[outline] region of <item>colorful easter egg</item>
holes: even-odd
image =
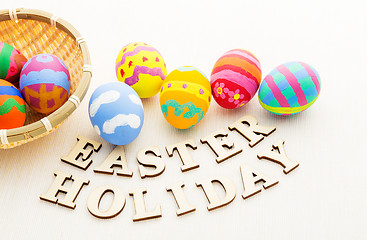
[[[13,84],[14,86],[19,87],[19,80],[21,71],[24,65],[27,61],[27,59],[16,49],[10,45],[2,42],[0,42],[0,78],[5,80]]]
[[[23,126],[26,118],[26,108],[25,103],[19,90],[15,86],[8,82],[0,79],[0,129],[8,129],[15,128]]]
[[[70,77],[68,69],[62,60],[51,54],[40,54],[29,59],[22,69],[20,79],[20,89],[24,98],[30,107],[38,112],[46,114],[53,112],[63,105],[67,101],[70,88]]]
[[[142,102],[137,93],[130,87],[127,84],[119,82],[113,82],[111,83],[103,84],[95,90],[90,99],[89,106],[89,116],[92,124],[97,134],[110,143],[117,145],[125,145],[130,143],[137,138],[141,130],[144,120],[144,112]]]
[[[153,96],[158,93],[159,90],[167,73],[166,65],[160,53],[153,47],[144,43],[134,42],[136,43],[131,43],[122,48],[116,60],[116,73],[118,80],[127,84],[135,90],[141,98],[148,98]]]
[[[166,78],[162,86],[160,96],[160,103],[162,112],[167,121],[176,128],[181,129],[187,129],[197,124],[205,115],[209,107],[211,99],[211,89],[209,81],[201,71],[193,67],[185,66],[172,71]]]
[[[251,100],[257,91],[261,81],[261,68],[260,63],[256,57],[251,52],[240,49],[235,49],[227,52],[218,59],[213,68],[211,75],[211,81],[210,81],[213,93],[213,97],[218,104],[223,108],[232,109],[242,107]]]
[[[314,103],[318,97],[320,92],[320,77],[316,70],[308,64],[301,62],[288,62],[277,67],[268,74],[262,82],[258,93],[260,105],[270,112],[279,115],[292,115],[304,111]]]

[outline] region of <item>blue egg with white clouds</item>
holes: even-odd
[[[100,86],[95,90],[90,99],[89,106],[89,116],[94,129],[104,140],[116,145],[127,145],[137,138],[141,130],[144,120],[144,112],[142,102],[138,95],[131,87],[124,83],[120,82],[110,82],[112,83],[107,83]]]

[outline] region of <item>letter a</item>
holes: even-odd
[[[256,194],[261,192],[261,190],[262,190],[260,186],[256,186],[256,184],[260,182],[264,182],[263,186],[265,190],[277,184],[279,181],[266,176],[260,172],[254,169],[250,166],[248,164],[244,163],[240,168],[244,190],[244,194],[243,192],[242,196],[244,199],[248,198]]]
[[[116,172],[118,176],[123,176],[132,177],[133,173],[133,172],[128,169],[127,161],[124,149],[124,146],[116,146],[115,148],[109,155],[99,166],[94,169],[94,172],[98,173],[113,174],[114,172],[113,167],[120,167],[121,169]]]

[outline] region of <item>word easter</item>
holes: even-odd
[[[71,175],[60,171],[54,171],[55,178],[47,192],[41,195],[40,199],[74,209],[76,206],[75,201],[83,186],[89,184],[90,180]],[[92,215],[99,218],[111,218],[117,216],[124,208],[126,199],[121,189],[112,185],[105,185],[94,189],[90,194],[87,201],[87,208]],[[218,176],[213,178],[197,181],[196,186],[201,187],[208,201],[207,209],[210,211],[226,205],[232,202],[236,195],[236,189],[232,180],[222,176]],[[273,127],[267,127],[258,125],[256,117],[246,115],[227,128],[232,131],[236,131],[249,141],[249,146],[253,147],[277,129]],[[102,147],[101,143],[79,136],[77,143],[67,156],[61,158],[62,161],[85,170],[92,164],[91,155]],[[267,176],[245,163],[240,168],[244,191],[241,196],[246,199],[262,191],[258,183],[262,183],[264,189],[270,188],[279,182],[275,179]],[[137,154],[137,159],[141,178],[155,177],[163,173],[165,169],[165,165],[158,147],[148,147],[140,150]],[[203,144],[207,144],[217,156],[216,161],[220,163],[242,151],[234,141],[230,142],[224,129],[221,129],[199,140]],[[94,169],[94,173],[113,174],[115,166],[120,169],[115,173],[119,176],[132,177],[133,173],[128,167],[123,145],[117,146],[102,163]],[[300,164],[288,158],[285,153],[283,140],[278,140],[269,148],[256,155],[260,159],[266,159],[281,165],[286,175]],[[157,204],[154,210],[148,211],[145,206],[144,195],[148,191],[143,187],[129,191],[133,199],[136,214],[132,217],[133,221],[137,221],[161,217],[161,206]],[[195,141],[191,139],[183,142],[164,147],[171,158],[176,150],[182,162],[181,171],[185,172],[199,167],[199,164],[193,160],[187,148],[197,149]],[[166,187],[167,191],[172,193],[178,207],[176,214],[180,216],[197,210],[188,201],[183,190],[185,183],[179,182]],[[105,193],[111,192],[114,197],[109,209],[102,212],[99,207]],[[219,183],[225,192],[225,197],[220,197],[212,183]],[[56,198],[59,192],[66,194],[63,199]],[[63,186],[66,181],[73,181],[70,187]]]

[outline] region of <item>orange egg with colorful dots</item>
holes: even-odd
[[[160,104],[162,112],[166,120],[174,127],[180,129],[187,129],[192,127],[198,123],[205,115],[209,107],[211,99],[211,87],[209,82],[205,75],[198,69],[190,66],[184,66],[186,67],[181,67],[173,71],[168,75],[163,83],[160,95]]]
[[[26,118],[26,108],[25,103],[19,90],[12,84],[4,80],[0,80],[0,129],[10,129],[19,127],[23,126]]]
[[[166,65],[160,53],[153,47],[145,43],[137,42],[129,44],[122,48],[116,60],[116,73],[118,80],[125,83],[134,89],[138,94],[140,98],[149,98],[157,94],[167,74]]]

